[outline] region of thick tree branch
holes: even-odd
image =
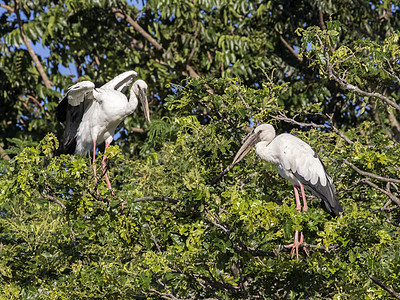
[[[374,275],[370,275],[370,279],[376,284],[391,294],[391,295],[397,299],[400,299],[400,293],[395,291],[390,287],[383,282],[375,276]]]
[[[301,62],[303,61],[296,52],[281,35],[280,38],[281,41],[290,52],[295,56],[297,60]]]
[[[164,52],[166,51],[160,43],[159,43],[148,33],[139,25],[137,21],[134,20],[128,15],[120,9],[114,8],[112,8],[112,12],[118,17],[124,19],[137,31],[147,40],[152,44],[153,44],[156,49]]]
[[[19,1],[17,0],[15,1],[16,5],[15,10],[17,21],[19,25],[20,33],[23,39],[25,45],[32,59],[35,64],[38,71],[43,80],[46,87],[46,88],[51,89],[52,85],[52,84],[47,75],[39,59],[31,46],[29,38],[26,35],[23,28],[23,24],[19,11]]]
[[[125,12],[120,9],[114,8],[112,8],[112,12],[118,17],[122,19],[126,19],[127,22],[148,41],[152,44],[153,44],[156,49],[165,53],[166,49],[141,27],[138,22],[132,19],[129,15],[125,14]],[[189,74],[189,76],[196,79],[200,77],[189,64],[186,64],[186,69]]]

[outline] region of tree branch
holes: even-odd
[[[180,202],[181,200],[174,199],[166,197],[160,196],[147,196],[143,197],[139,197],[134,199],[134,202],[152,201],[161,201],[175,204]]]
[[[137,21],[133,20],[129,15],[125,14],[125,12],[120,9],[115,8],[111,8],[112,12],[118,17],[124,19],[138,32],[147,40],[152,44],[153,44],[156,49],[162,51],[162,52],[166,52],[166,51],[160,43],[159,43],[148,33],[139,25]]]
[[[352,57],[356,54],[356,52],[352,53],[352,54],[342,61],[337,61],[331,65],[330,60],[329,52],[325,50],[326,48],[324,44],[318,34],[315,35],[318,40],[322,49],[324,49],[324,53],[326,57],[326,63],[327,71],[323,70],[322,69],[323,73],[327,75],[329,79],[333,79],[335,81],[346,90],[352,91],[364,96],[369,97],[374,97],[379,99],[383,101],[392,106],[398,110],[400,110],[400,105],[390,99],[384,95],[376,92],[367,92],[361,89],[357,86],[351,84],[343,77],[345,76],[339,77],[334,68],[335,64],[346,61]]]
[[[397,299],[400,299],[400,293],[399,293],[395,291],[390,287],[383,282],[375,276],[373,275],[369,275],[370,279],[376,284],[391,294],[391,295]]]
[[[122,10],[115,8],[111,8],[112,12],[118,17],[122,19],[126,19],[127,22],[148,41],[152,44],[153,44],[156,49],[165,53],[166,49],[141,27],[138,22],[134,20]],[[196,79],[200,77],[189,64],[186,64],[186,69],[189,74],[189,76]]]
[[[400,205],[400,201],[396,196],[389,192],[385,190],[380,188],[380,187],[373,183],[368,179],[367,178],[363,178],[361,181],[376,189],[381,192],[385,194],[394,202],[399,206]]]
[[[4,149],[0,146],[0,157],[5,160],[10,160],[10,156],[9,156],[6,154]]]
[[[54,197],[49,195],[44,195],[45,198],[51,201],[56,203],[62,207],[64,210],[66,207],[61,201]]]
[[[353,91],[364,96],[370,97],[374,97],[379,99],[394,107],[395,108],[400,111],[400,105],[399,105],[395,102],[391,100],[387,97],[379,93],[375,92],[367,92],[362,90],[358,87],[347,82],[347,80],[343,78],[339,78],[332,69],[330,70],[329,71],[329,78],[332,78],[344,88],[348,90]]]
[[[331,130],[344,139],[347,143],[352,144],[354,143],[338,129],[333,125],[333,114],[327,116],[329,119],[330,126],[321,124],[323,125],[313,123],[313,122],[309,123],[305,123],[296,121],[295,118],[296,116],[292,118],[287,117],[285,113],[281,112],[280,111],[278,116],[271,116],[272,118],[286,122],[294,125],[306,127],[310,127],[322,129],[327,129]]]
[[[281,35],[280,38],[281,41],[290,52],[296,57],[298,61],[302,62],[303,61],[295,51],[287,42]]]
[[[375,174],[360,170],[360,169],[355,166],[346,159],[344,159],[344,163],[351,167],[354,170],[361,175],[369,177],[375,179],[379,181],[386,182],[391,182],[395,183],[400,184],[400,180],[398,179],[390,178],[379,176]]]
[[[0,7],[2,7],[6,9],[8,11],[12,13],[14,12],[14,9],[13,8],[9,6],[4,4],[0,4]]]
[[[28,52],[30,55],[35,64],[38,71],[43,80],[46,87],[46,88],[51,89],[52,85],[52,84],[43,68],[43,67],[39,59],[30,44],[30,40],[29,39],[26,35],[23,28],[23,23],[20,17],[19,8],[18,9],[19,4],[19,0],[15,0],[15,11],[17,19],[17,21],[19,25],[20,33],[23,39],[24,43],[27,48]]]

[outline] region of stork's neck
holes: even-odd
[[[271,141],[260,141],[262,142],[258,142],[255,146],[255,151],[256,153],[260,158],[269,162],[275,162],[275,157],[273,157],[273,153],[271,151],[270,147],[268,147],[271,143]]]
[[[127,106],[127,112],[130,112],[127,114],[132,114],[136,109],[138,105],[138,100],[136,95],[132,89],[131,89],[129,98]]]

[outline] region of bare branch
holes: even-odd
[[[387,59],[386,58],[386,62],[387,62],[390,69],[390,71],[387,71],[384,67],[383,69],[385,72],[396,79],[399,84],[400,82],[400,77],[396,75],[396,73],[393,68],[393,67]]]
[[[370,97],[374,97],[379,99],[394,107],[395,108],[400,111],[400,105],[393,101],[387,97],[379,93],[375,92],[367,92],[362,90],[358,87],[347,82],[347,80],[343,78],[339,78],[331,68],[330,72],[330,76],[329,77],[334,79],[340,85],[347,90],[353,91],[364,96]]]
[[[313,123],[313,122],[309,123],[299,122],[295,120],[295,118],[296,117],[292,118],[287,117],[285,113],[281,112],[280,111],[278,116],[271,116],[272,118],[280,120],[294,125],[306,127],[310,127],[322,129],[327,129],[331,130],[341,137],[342,138],[349,144],[353,144],[353,142],[339,130],[333,125],[333,114],[326,116],[329,118],[330,126],[322,124],[323,125]]]
[[[169,293],[162,293],[156,290],[156,289],[151,288],[148,290],[156,294],[163,299],[172,300],[181,300],[186,298],[178,298],[173,295]],[[191,298],[187,298],[185,299],[189,299]]]
[[[400,205],[400,198],[399,200],[396,196],[389,192],[385,190],[380,188],[380,187],[373,183],[368,179],[367,178],[363,178],[361,181],[367,184],[376,189],[385,194],[394,202],[398,205]]]
[[[400,299],[400,293],[399,293],[395,291],[390,287],[383,282],[375,276],[373,275],[369,275],[370,279],[376,284],[391,294],[391,295],[397,299]]]
[[[395,183],[400,184],[400,180],[398,179],[390,178],[379,176],[375,174],[360,170],[360,169],[355,166],[346,159],[345,158],[344,163],[345,163],[358,173],[361,175],[369,177],[375,179],[379,181],[386,182],[391,182]]]
[[[354,144],[354,142],[349,139],[346,135],[334,126],[333,119],[333,114],[328,115],[327,113],[327,117],[329,118],[330,125],[333,132],[334,132],[342,138],[349,144]]]
[[[314,122],[309,123],[305,123],[296,121],[294,118],[291,118],[287,117],[285,113],[278,111],[279,115],[277,116],[271,116],[272,118],[286,122],[294,125],[306,127],[321,128],[326,129],[330,129],[330,127],[326,125],[321,125],[313,123]]]

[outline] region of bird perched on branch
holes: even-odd
[[[99,88],[95,88],[94,82],[86,81],[80,82],[70,87],[64,97],[60,102],[57,108],[57,117],[60,122],[65,122],[65,127],[63,147],[64,153],[87,154],[93,153],[93,167],[95,178],[95,183],[98,195],[96,168],[95,160],[96,154],[96,146],[105,141],[105,150],[109,146],[112,141],[116,129],[123,119],[134,112],[138,105],[138,98],[140,99],[146,120],[150,122],[149,110],[147,98],[147,84],[142,80],[138,80],[131,86],[129,100],[124,93],[132,83],[137,74],[135,71],[127,71],[117,76],[110,81]],[[107,185],[113,196],[110,182],[106,170],[106,156],[104,156],[102,162],[102,167]]]
[[[237,153],[231,166],[236,164],[243,159],[248,152],[255,146],[255,153],[262,159],[269,162],[274,163],[277,167],[279,174],[293,185],[297,210],[303,210],[304,212],[308,210],[304,188],[308,190],[320,200],[323,208],[333,216],[339,216],[343,211],[342,207],[337,198],[332,179],[328,173],[326,168],[319,157],[309,145],[300,139],[290,134],[285,133],[276,136],[274,127],[269,124],[263,124],[256,127],[244,142],[242,146]],[[303,232],[297,232],[296,230],[293,244],[285,246],[292,249],[291,252],[292,258],[295,252],[298,260],[298,249],[304,240]],[[303,205],[303,209],[302,207],[299,195],[299,188],[302,197]],[[307,255],[308,254],[305,248],[304,249]]]

